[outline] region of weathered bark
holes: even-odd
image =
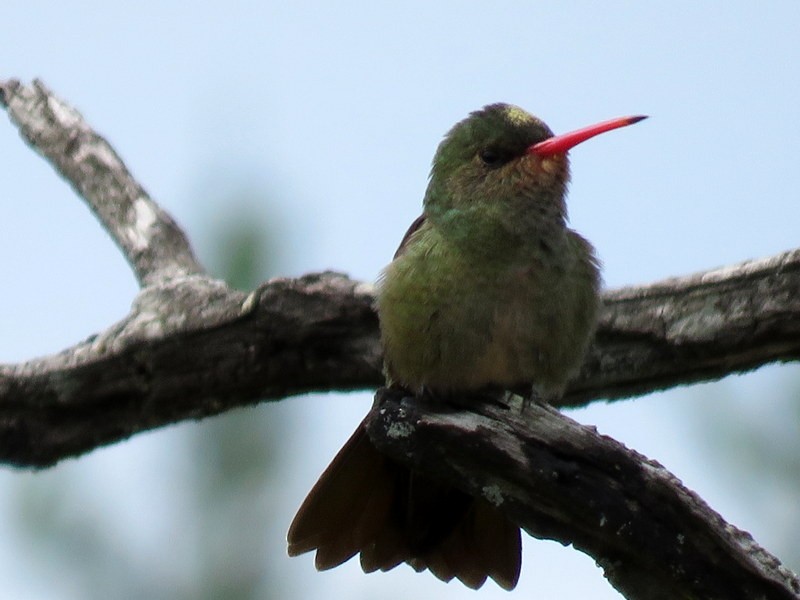
[[[368,433],[379,449],[437,480],[445,480],[506,509],[509,515],[532,536],[570,544],[593,557],[605,572],[606,577],[626,598],[640,600],[713,599],[795,599],[800,597],[800,580],[753,541],[750,535],[731,526],[661,465],[640,455],[594,429],[575,422],[549,406],[534,404],[524,410],[499,408],[496,403],[474,404],[470,413],[403,397],[403,392],[380,390],[367,422]]]
[[[134,180],[112,147],[86,124],[80,115],[37,81],[30,85],[0,81],[0,101],[26,141],[49,161],[87,203],[127,257],[142,287],[126,319],[58,354],[0,368],[0,461],[17,466],[44,467],[147,429],[219,413],[241,405],[307,392],[372,388],[381,384],[381,354],[371,286],[332,272],[269,281],[246,295],[207,275],[195,259],[185,234]],[[373,413],[369,434],[386,452],[472,492],[495,498],[533,535],[571,543],[595,557],[613,584],[629,598],[800,598],[799,581],[745,535],[727,524],[660,466],[550,409],[534,406],[524,421],[510,411],[484,408],[479,412],[440,413],[425,406],[388,401]],[[769,362],[796,360],[800,352],[800,249],[774,257],[649,285],[606,292],[598,333],[581,372],[561,402],[565,407],[585,404],[596,398],[613,399],[750,369]]]
[[[775,256],[637,287],[629,287],[606,292],[596,339],[588,354],[580,377],[573,382],[561,405],[582,405],[595,398],[612,399],[636,395],[681,384],[720,378],[727,374],[746,371],[774,361],[794,361],[800,357],[800,250],[796,249]]]

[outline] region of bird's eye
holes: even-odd
[[[496,167],[501,165],[504,161],[502,154],[498,151],[494,149],[490,148],[484,148],[479,151],[478,155],[480,159],[486,166],[491,167]]]

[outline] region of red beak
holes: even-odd
[[[528,148],[527,152],[543,157],[566,153],[573,147],[595,136],[609,131],[636,123],[648,117],[645,116],[629,116],[609,120],[564,134],[551,137]]]

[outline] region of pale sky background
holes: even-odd
[[[208,255],[211,223],[226,217],[225,197],[250,188],[266,189],[273,201],[263,214],[278,215],[285,276],[331,268],[373,281],[419,210],[432,154],[445,131],[470,111],[497,100],[516,103],[544,119],[558,133],[623,114],[649,114],[652,119],[581,145],[571,153],[573,179],[569,201],[572,224],[598,247],[608,287],[651,281],[777,253],[798,246],[800,3],[483,2],[337,3],[208,2],[66,3],[7,0],[0,7],[3,36],[0,77],[41,78],[108,138],[143,185],[184,227],[201,258]],[[89,211],[53,170],[23,144],[4,116],[0,118],[0,256],[4,293],[0,295],[0,363],[11,363],[57,351],[109,326],[126,313],[137,289],[129,268]],[[776,489],[766,489],[761,506],[742,500],[755,482],[738,480],[727,464],[708,458],[705,441],[714,435],[714,419],[692,420],[696,411],[742,411],[756,421],[786,405],[786,388],[800,378],[796,364],[611,405],[599,404],[570,414],[666,465],[724,516],[774,552],[784,541],[780,517],[799,501]],[[139,548],[165,569],[184,560],[169,548],[169,536],[185,536],[170,504],[171,472],[194,457],[170,456],[174,435],[189,424],[143,435],[39,474],[0,470],[0,597],[72,600],[68,575],[59,554],[35,555],[17,540],[5,491],[23,479],[28,484],[67,474],[95,498],[91,506],[64,509],[94,511],[100,523],[117,523],[119,544]],[[556,544],[526,539],[521,585],[510,595],[489,582],[479,594],[403,567],[388,574],[362,575],[355,561],[322,575],[314,572],[311,556],[275,559],[305,598],[371,598],[404,590],[398,597],[620,599],[588,557]],[[262,524],[276,555],[284,556],[283,535],[301,498],[370,405],[370,393],[294,398],[258,408],[263,411],[300,411],[295,464],[273,522]]]

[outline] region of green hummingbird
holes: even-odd
[[[556,137],[541,120],[512,105],[499,103],[486,106],[455,125],[440,143],[433,162],[422,215],[414,221],[378,282],[376,307],[379,316],[387,384],[441,401],[490,389],[525,390],[529,397],[548,400],[558,397],[579,367],[595,327],[599,304],[600,272],[591,244],[568,226],[565,198],[569,176],[567,150],[595,135],[638,122],[643,116],[617,118]],[[405,561],[418,571],[428,569],[445,582],[455,578],[476,590],[490,577],[506,590],[515,588],[521,568],[520,530],[496,506],[415,473],[377,452],[361,424],[324,472],[299,509],[287,535],[290,556],[316,549],[315,565],[319,571],[337,566],[360,552],[363,571],[389,570]]]

